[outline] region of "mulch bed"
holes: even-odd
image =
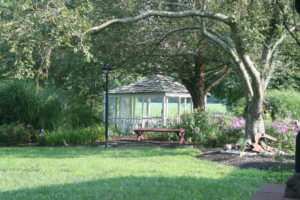
[[[220,163],[241,168],[254,168],[262,170],[278,170],[282,169],[287,170],[294,170],[295,158],[296,157],[289,155],[285,155],[281,157],[282,161],[276,161],[275,156],[264,156],[260,155],[242,156],[235,154],[228,154],[220,153],[221,149],[214,151],[212,151],[208,149],[201,149],[204,153],[197,156],[198,158]]]
[[[234,154],[228,154],[220,153],[221,148],[214,148],[216,149],[202,147],[199,145],[192,144],[184,145],[179,145],[177,141],[172,142],[163,140],[162,138],[151,138],[146,140],[140,141],[135,140],[135,138],[124,138],[126,139],[121,139],[110,142],[112,146],[117,148],[139,146],[157,147],[164,148],[196,148],[202,151],[203,153],[196,156],[197,158],[211,161],[241,168],[253,168],[261,170],[278,170],[282,169],[287,170],[294,170],[295,157],[290,155],[286,155],[282,156],[282,161],[276,161],[275,156],[261,156],[263,155],[242,156]]]

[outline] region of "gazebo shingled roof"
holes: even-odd
[[[129,94],[148,93],[189,93],[185,87],[181,84],[177,82],[166,79],[164,76],[160,75],[152,75],[140,81],[124,86],[110,90],[109,91],[110,94]]]

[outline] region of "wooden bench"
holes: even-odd
[[[132,130],[138,135],[138,139],[139,141],[144,139],[144,136],[141,135],[145,132],[174,132],[178,135],[179,139],[179,144],[181,144],[185,143],[185,138],[184,140],[185,133],[185,129],[170,129],[154,128],[137,128]]]

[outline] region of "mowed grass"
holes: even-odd
[[[97,200],[178,200],[208,200],[212,199],[219,200],[247,200],[264,182],[275,183],[283,182],[279,172],[269,172],[252,169],[244,170],[198,159],[194,157],[200,152],[198,150],[181,148],[171,149],[140,147],[105,149],[94,147],[22,147],[0,148],[0,200],[7,200],[78,200]],[[283,180],[290,176],[291,172],[283,172]]]

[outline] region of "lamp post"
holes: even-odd
[[[296,11],[300,14],[300,0],[295,0],[295,7]]]
[[[105,92],[106,90],[105,97],[105,148],[108,148],[108,124],[109,126],[108,119],[108,107],[109,109],[108,102],[108,80],[109,76],[110,66],[108,63],[105,63],[103,66],[103,72],[105,75]]]

